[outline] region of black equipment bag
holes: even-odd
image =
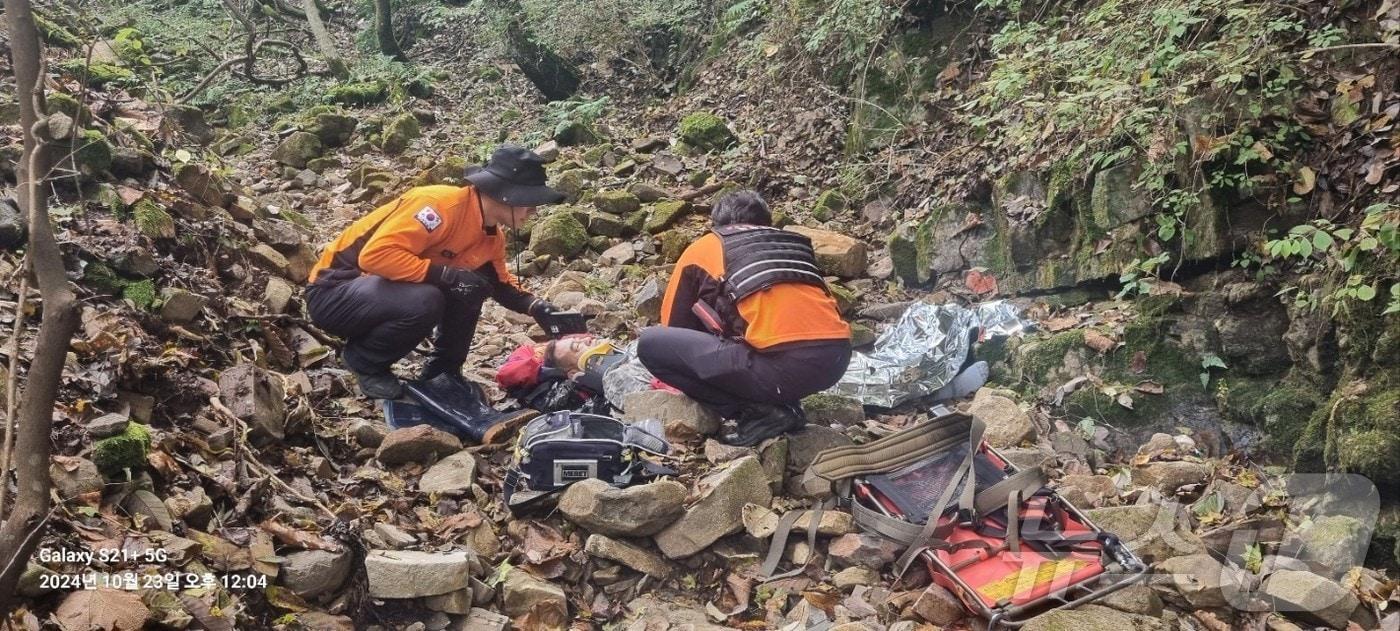
[[[640,456],[643,452],[663,456],[671,449],[667,441],[634,425],[606,416],[565,410],[543,415],[529,422],[520,432],[514,455],[514,466],[506,475],[505,488],[508,506],[515,510],[521,503],[512,500],[517,491],[531,491],[529,502],[560,491],[572,483],[591,478],[597,478],[615,486],[626,486],[648,478],[675,473]]]

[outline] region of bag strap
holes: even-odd
[[[940,519],[960,481],[966,480],[962,486],[962,493],[957,505],[960,520],[969,520],[975,503],[975,473],[974,460],[985,432],[985,424],[976,418],[967,417],[972,425],[966,437],[968,447],[966,455],[928,515],[921,531],[906,549],[896,563],[897,576],[902,576],[911,562],[924,550],[929,547],[930,542],[942,543],[952,525],[940,525]]]
[[[974,420],[966,414],[950,413],[862,445],[854,445],[824,450],[810,464],[801,481],[802,488],[809,496],[824,496],[832,494],[831,484],[856,476],[892,471],[954,446],[966,439]]]
[[[977,493],[973,505],[976,516],[981,517],[1007,506],[1012,493],[1018,491],[1021,497],[1028,498],[1047,485],[1050,479],[1042,467],[1036,466],[1018,472]]]

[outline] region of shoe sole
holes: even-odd
[[[492,445],[503,444],[509,441],[511,436],[527,423],[541,414],[539,411],[531,409],[522,409],[503,419],[486,430],[483,434],[481,442],[484,445]]]

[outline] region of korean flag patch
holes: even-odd
[[[432,206],[424,206],[414,217],[424,226],[427,231],[431,232],[441,225],[442,219],[439,213]]]

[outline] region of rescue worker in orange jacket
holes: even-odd
[[[731,444],[750,445],[805,425],[799,400],[834,385],[844,373],[851,353],[849,325],[843,320],[817,266],[810,240],[799,234],[771,227],[771,215],[767,204],[754,191],[740,191],[719,199],[711,214],[713,231],[689,246],[675,264],[662,305],[661,326],[645,329],[639,337],[638,358],[657,378],[711,408],[734,425],[720,437]]]
[[[522,289],[505,265],[505,227],[516,228],[540,205],[559,203],[565,196],[547,186],[543,158],[519,146],[504,145],[495,151],[486,165],[467,169],[468,186],[428,186],[413,188],[350,225],[323,253],[311,272],[306,295],[309,314],[318,327],[347,339],[342,357],[367,397],[389,399],[400,397],[401,383],[389,368],[436,329],[432,353],[420,378],[427,379],[442,373],[460,374],[485,300],[489,296],[510,310],[531,315],[541,322],[557,309]]]

